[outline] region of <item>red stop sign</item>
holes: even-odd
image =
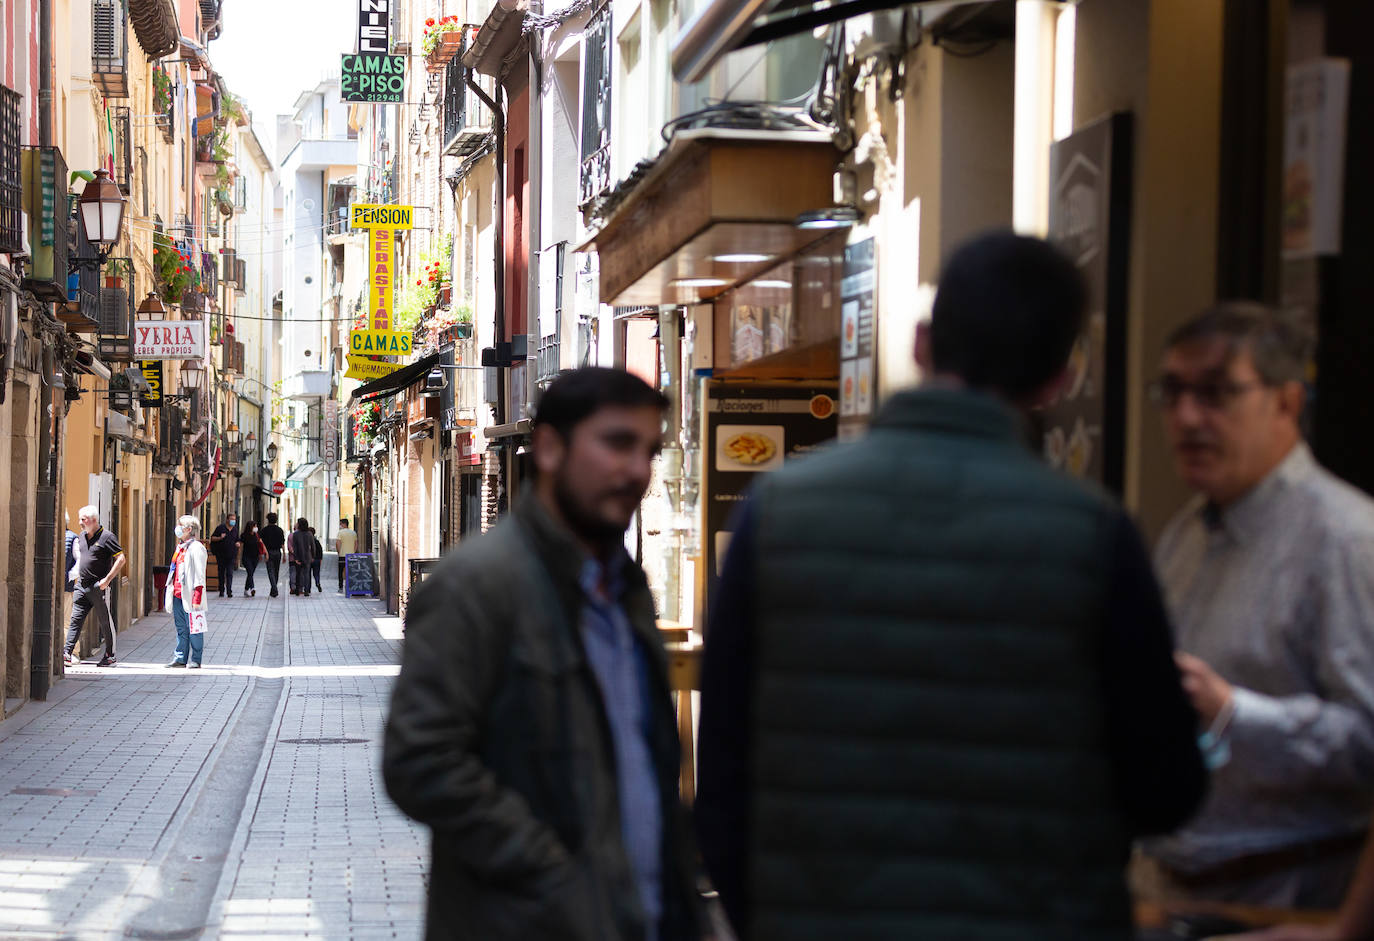
[[[274,494],[279,496],[284,493],[285,487],[285,483],[279,480],[272,483],[272,491]]]

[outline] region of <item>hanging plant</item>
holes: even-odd
[[[171,303],[181,303],[183,296],[186,292],[199,284],[199,275],[194,266],[189,252],[182,252],[175,244],[169,236],[163,233],[154,233],[154,265],[163,298]]]
[[[157,114],[163,114],[171,108],[171,78],[165,70],[159,67],[154,69],[152,73],[153,93],[153,111]]]
[[[447,16],[436,21],[432,18],[427,19],[422,41],[422,52],[427,56],[435,50],[441,43],[450,44],[456,44],[461,37],[445,40],[444,35],[461,31],[461,24],[457,16]]]

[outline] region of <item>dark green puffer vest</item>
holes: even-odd
[[[761,481],[757,496],[759,602],[750,846],[751,940],[1088,941],[1129,938],[1129,905],[1122,872],[1130,845],[1114,800],[1105,740],[1099,647],[1107,586],[1110,507],[1107,499],[1052,471],[1020,443],[1018,420],[996,400],[976,393],[923,389],[898,395],[884,408],[868,437],[794,464]]]

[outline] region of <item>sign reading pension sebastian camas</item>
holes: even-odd
[[[347,54],[342,55],[341,78],[341,99],[346,102],[389,103],[404,103],[406,56],[372,53],[355,55]]]
[[[188,320],[166,321],[150,320],[136,322],[135,329],[133,358],[137,360],[191,360],[204,358],[206,352],[204,326],[202,321]]]

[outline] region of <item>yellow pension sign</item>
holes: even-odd
[[[370,380],[383,377],[400,368],[400,364],[389,362],[381,362],[372,360],[362,356],[347,355],[348,368],[345,374],[345,378],[364,380]]]
[[[412,229],[413,206],[385,204],[350,204],[351,216],[350,226],[354,229]]]
[[[374,356],[378,355],[395,356],[409,355],[412,351],[413,336],[410,332],[383,330],[355,330],[350,332],[350,343],[349,350],[350,354]]]

